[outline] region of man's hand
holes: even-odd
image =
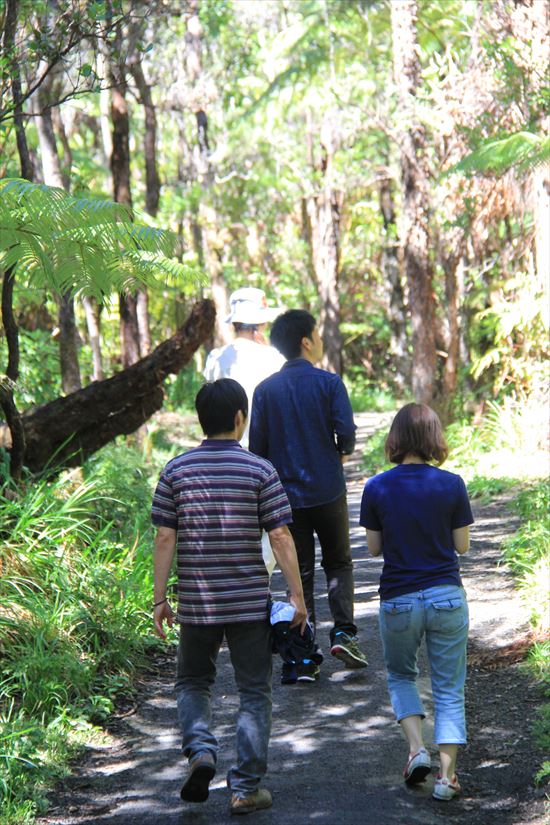
[[[166,601],[154,608],[154,623],[156,632],[162,639],[166,639],[166,635],[163,628],[164,621],[167,621],[168,627],[172,628],[174,620],[174,614],[168,601]]]
[[[290,594],[289,599],[290,603],[295,607],[295,614],[290,626],[293,627],[300,625],[300,632],[303,636],[307,620],[307,611],[303,596]]]
[[[287,525],[283,525],[268,532],[275,558],[285,578],[290,595],[289,599],[296,611],[291,627],[300,625],[300,631],[302,635],[306,626],[307,615],[297,556],[293,540]]]

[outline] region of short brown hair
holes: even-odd
[[[385,452],[387,457],[392,463],[401,464],[409,453],[418,456],[427,462],[433,461],[438,465],[442,464],[448,456],[448,447],[444,437],[441,423],[436,413],[429,406],[422,404],[410,403],[401,408],[392,422],[388,436],[385,443]]]

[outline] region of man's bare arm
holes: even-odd
[[[163,628],[163,623],[165,620],[170,628],[173,624],[173,612],[167,600],[167,585],[176,549],[176,530],[168,527],[159,527],[155,539],[154,562],[154,606],[154,623],[157,634],[162,638],[166,638]]]
[[[290,601],[296,610],[292,626],[300,625],[301,632],[304,631],[307,618],[307,612],[305,604],[298,562],[294,542],[288,528],[285,524],[268,532],[269,538],[277,562],[285,578],[290,594]]]

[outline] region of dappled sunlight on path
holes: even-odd
[[[528,731],[536,696],[517,666],[495,674],[472,668],[468,688],[468,716],[472,741],[461,758],[460,775],[465,794],[447,806],[431,799],[433,776],[420,788],[408,789],[400,778],[407,750],[389,705],[377,625],[378,599],[377,590],[382,561],[367,557],[364,532],[357,524],[363,481],[359,449],[347,466],[351,529],[356,581],[356,614],[361,645],[368,652],[369,668],[348,672],[327,652],[330,621],[324,578],[320,568],[316,574],[319,616],[319,641],[326,655],[318,683],[280,686],[280,659],[274,658],[273,726],[269,768],[265,783],[274,793],[274,808],[252,815],[256,825],[358,825],[369,822],[385,825],[516,825],[543,825],[542,803],[528,787],[541,758],[533,753]],[[40,821],[46,825],[215,825],[229,821],[225,775],[233,760],[234,722],[238,705],[227,649],[222,650],[219,661],[219,678],[214,691],[214,727],[220,746],[218,769],[208,801],[202,805],[182,804],[178,796],[186,764],[179,751],[173,684],[174,655],[158,657],[155,671],[143,680],[139,709],[133,716],[115,722],[111,747],[93,748],[57,800],[57,808]],[[499,541],[514,526],[507,511],[499,504],[477,509],[472,552],[463,562],[472,615],[472,635],[478,644],[504,639],[523,626],[524,618],[508,572],[497,566]],[[357,415],[361,448],[373,428],[388,425],[391,415]],[[431,708],[425,658],[422,653],[420,689],[428,709],[426,729],[428,746],[433,758]],[[494,698],[521,696],[521,702],[504,717],[494,711]],[[272,580],[274,597],[284,597],[283,577],[276,571]]]

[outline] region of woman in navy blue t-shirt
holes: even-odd
[[[427,405],[409,403],[398,412],[392,423],[385,447],[387,457],[396,467],[370,479],[365,486],[362,499],[360,522],[366,529],[368,548],[373,556],[383,554],[384,564],[380,582],[380,628],[390,696],[394,711],[409,743],[409,756],[404,772],[407,784],[421,783],[431,770],[430,756],[423,743],[422,723],[425,713],[416,684],[418,650],[424,635],[430,664],[435,717],[434,737],[439,749],[440,770],[434,784],[433,798],[448,801],[461,790],[455,773],[458,745],[466,743],[464,695],[468,625],[468,607],[461,581],[457,554],[464,554],[469,548],[469,528],[473,519],[464,481],[458,476],[427,463],[442,464],[449,454],[439,418]]]

